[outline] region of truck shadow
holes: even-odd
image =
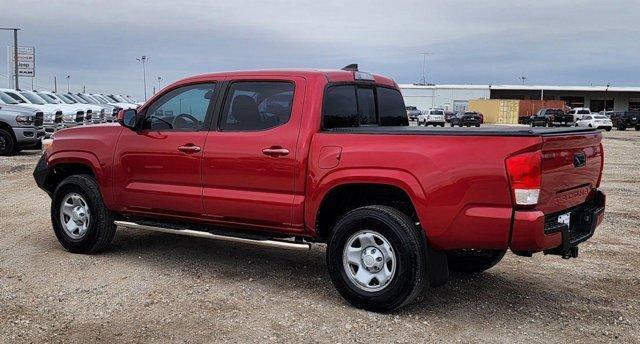
[[[131,256],[142,258],[145,265],[160,275],[173,275],[177,272],[202,282],[218,280],[253,283],[258,283],[264,291],[291,292],[308,297],[315,298],[334,307],[341,307],[347,304],[334,288],[327,273],[323,247],[315,245],[311,252],[301,252],[264,248],[240,244],[154,233],[140,232],[129,230],[118,230],[113,247],[103,255],[108,256],[112,255],[125,259]],[[487,272],[471,276],[453,275],[446,285],[436,288],[429,288],[412,304],[394,313],[403,316],[417,315],[442,317],[448,314],[453,316],[462,314],[486,316],[486,313],[512,313],[524,308],[557,308],[562,304],[588,299],[588,296],[577,293],[575,289],[559,289],[549,286],[547,281],[517,272],[505,271],[498,266]],[[531,304],[531,300],[536,300],[535,306]]]

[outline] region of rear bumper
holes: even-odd
[[[579,244],[589,239],[594,233],[597,226],[603,221],[606,199],[605,194],[597,190],[594,198],[581,205],[552,214],[545,214],[540,211],[515,211],[510,245],[510,249],[514,252],[528,254],[542,251],[553,254],[563,254]],[[570,212],[570,226],[557,223],[558,216]]]

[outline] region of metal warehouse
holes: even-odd
[[[596,113],[603,110],[615,111],[640,110],[640,87],[588,86],[540,86],[518,85],[431,85],[399,84],[406,106],[415,106],[420,109],[424,109],[432,107],[442,107],[448,110],[459,111],[467,109],[469,100],[480,99],[555,100],[561,100],[571,107],[587,107]]]

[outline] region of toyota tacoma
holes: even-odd
[[[405,106],[397,84],[391,78],[360,71],[352,64],[342,70],[276,70],[217,73],[194,76],[169,85],[137,109],[121,110],[116,123],[72,128],[58,132],[43,144],[45,152],[34,171],[35,182],[51,196],[51,219],[54,232],[62,246],[72,253],[93,253],[107,248],[118,227],[153,231],[291,249],[308,250],[312,243],[326,244],[326,260],[330,278],[340,294],[354,306],[375,311],[389,311],[411,302],[426,286],[444,285],[450,272],[479,273],[497,264],[508,250],[525,258],[539,252],[570,258],[578,255],[578,245],[591,237],[603,218],[606,196],[599,190],[604,158],[600,131],[588,128],[560,128],[542,129],[525,127],[429,128],[409,126]]]

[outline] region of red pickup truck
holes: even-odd
[[[312,243],[327,243],[326,255],[329,274],[339,293],[354,306],[376,311],[388,311],[408,303],[427,285],[442,285],[451,271],[470,273],[482,272],[498,263],[507,250],[526,257],[538,252],[577,257],[577,245],[591,237],[603,217],[606,196],[598,190],[604,162],[600,131],[583,128],[530,128],[526,127],[440,128],[409,127],[402,96],[394,80],[351,68],[344,70],[274,70],[219,73],[196,76],[172,83],[136,110],[121,111],[118,123],[66,129],[55,134],[34,171],[35,182],[52,197],[51,216],[54,232],[64,248],[75,253],[94,253],[108,246],[118,226],[308,251]]]

